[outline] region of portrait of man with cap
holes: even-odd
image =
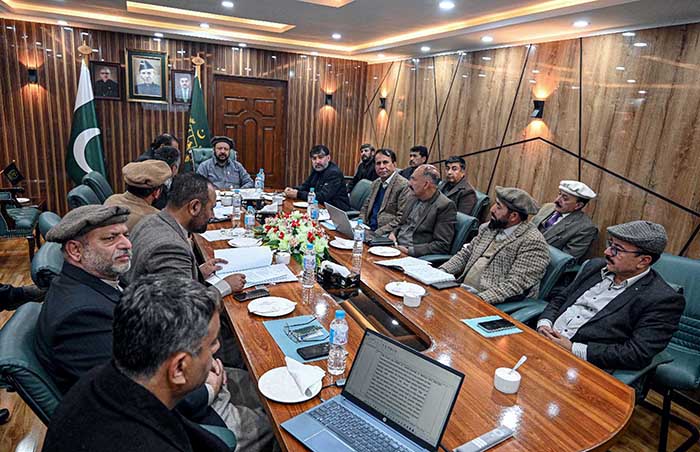
[[[589,201],[596,198],[596,193],[582,182],[569,180],[562,180],[559,185],[559,192],[553,203],[544,204],[531,221],[543,234],[548,244],[572,256],[579,262],[584,257],[598,234],[598,229],[583,211]]]
[[[534,199],[523,189],[496,186],[496,200],[490,210],[490,221],[481,225],[477,236],[453,257],[440,267],[443,271],[453,274],[464,287],[491,304],[520,300],[526,297],[536,297],[539,289],[539,283],[544,275],[550,260],[548,246],[543,236],[533,224],[527,221],[529,215],[536,213],[539,207]]]
[[[603,258],[593,259],[586,264],[572,284],[552,299],[542,314],[537,325],[538,332],[579,357],[605,370],[632,369],[641,369],[651,363],[653,357],[664,349],[677,329],[685,304],[684,297],[671,287],[650,266],[659,259],[667,244],[667,235],[663,226],[652,222],[639,220],[606,228],[609,236]]]
[[[107,206],[120,206],[128,208],[130,212],[126,225],[129,231],[145,216],[160,212],[157,208],[153,206],[154,202],[159,199],[164,188],[164,184],[173,176],[170,166],[163,160],[147,160],[140,162],[132,162],[123,167],[122,174],[127,190],[123,193],[111,195],[103,204]]]
[[[137,82],[134,87],[135,94],[140,95],[159,97],[163,97],[163,89],[160,83],[160,76],[157,67],[159,67],[159,62],[156,60],[141,58],[138,63],[136,78],[133,79]]]
[[[250,188],[254,188],[254,181],[241,163],[236,158],[235,143],[231,138],[224,136],[216,136],[211,139],[211,144],[214,151],[212,158],[199,164],[197,168],[197,173],[205,177],[220,190],[229,189]]]

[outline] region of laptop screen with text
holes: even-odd
[[[464,377],[460,372],[443,365],[407,347],[378,334],[368,330],[355,358],[343,395],[381,419],[401,433],[425,447],[436,450],[445,428]]]

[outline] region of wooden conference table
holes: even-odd
[[[387,293],[384,288],[388,282],[403,279],[403,273],[374,264],[379,258],[365,252],[361,274],[362,290],[373,296],[387,310],[430,345],[425,354],[464,373],[465,378],[442,442],[450,450],[500,425],[515,429],[515,436],[493,449],[499,451],[558,451],[607,450],[627,426],[634,408],[634,391],[609,375],[541,337],[536,332],[512,319],[524,331],[520,334],[488,339],[479,335],[459,320],[497,314],[509,317],[463,289],[457,288],[438,291],[430,287],[419,308],[403,307],[401,299]],[[267,370],[285,365],[284,356],[264,327],[264,318],[249,314],[245,303],[240,303],[229,296],[223,300],[227,317],[237,337],[248,368],[256,382]],[[299,283],[286,283],[269,287],[271,295],[284,297],[298,302],[296,310],[288,317],[315,314],[327,330],[339,306],[318,284],[310,304],[302,304],[301,287]],[[321,402],[318,397],[304,403],[288,405],[270,401],[260,396],[283,450],[304,451],[304,446],[281,428],[281,423]],[[521,369],[522,381],[519,393],[506,396],[492,388],[495,368],[513,365],[523,354],[529,358]],[[348,370],[368,322],[349,314]],[[209,242],[197,234],[195,243],[203,257],[213,257],[213,249],[229,247],[225,241]],[[331,248],[330,253],[334,260],[350,268],[352,252]],[[339,388],[332,387],[322,391],[320,395],[326,399],[341,392]],[[209,225],[210,229],[231,228],[230,222]],[[301,270],[293,260],[290,268],[296,273]],[[325,386],[333,381],[328,374],[323,381]],[[291,203],[286,201],[285,210],[291,210]],[[317,364],[325,368],[325,360]]]

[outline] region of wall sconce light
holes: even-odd
[[[28,80],[30,84],[37,84],[38,82],[38,70],[35,68],[29,68],[27,72],[28,74]]]
[[[332,106],[332,103],[333,95],[326,92],[325,97],[324,105],[328,106]]]
[[[541,118],[543,117],[543,113],[545,101],[543,100],[535,100],[533,101],[534,105],[534,109],[530,116],[532,117],[530,118]]]
[[[380,101],[379,108],[382,109],[386,109],[386,102],[387,98],[385,97],[380,97]]]

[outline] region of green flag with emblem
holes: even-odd
[[[188,122],[186,155],[184,165],[185,172],[194,170],[191,158],[191,149],[198,148],[207,148],[211,146],[210,141],[211,137],[208,122],[205,104],[200,79],[200,65],[197,65],[195,75],[193,87],[190,114]]]

